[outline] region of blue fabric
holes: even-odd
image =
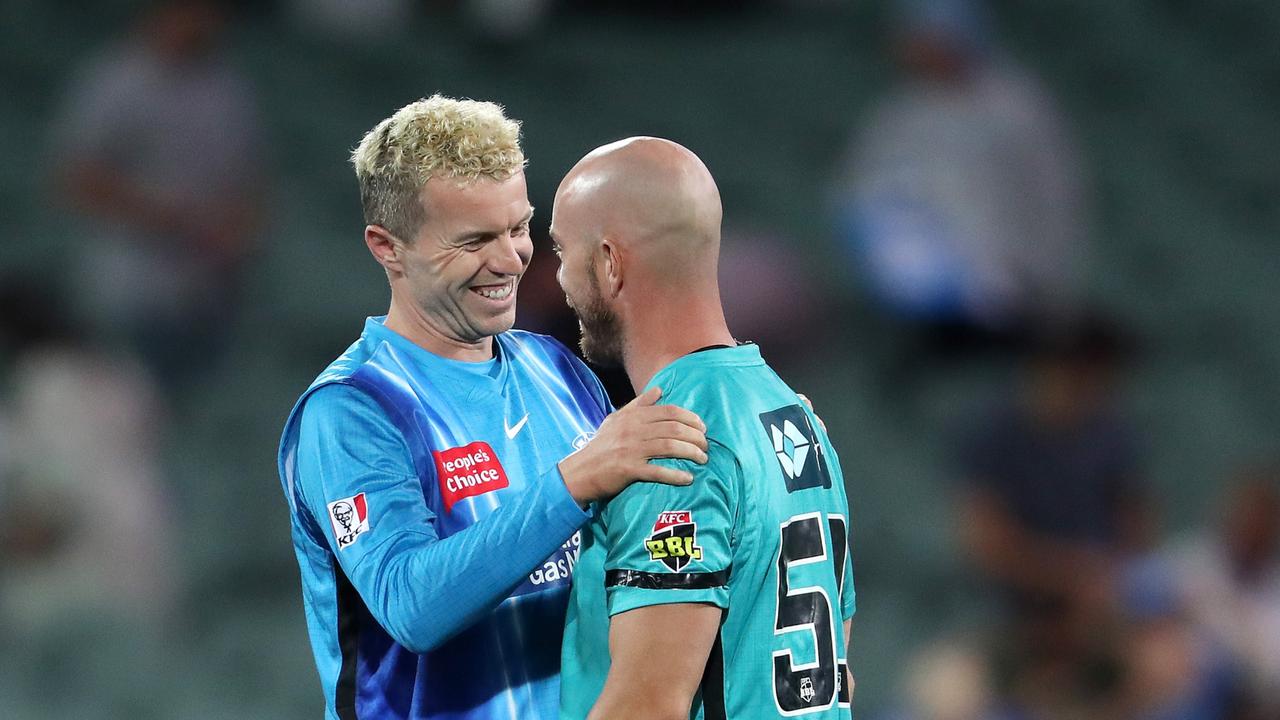
[[[571,574],[578,555],[579,528],[589,516],[568,496],[556,463],[588,438],[611,409],[596,377],[564,347],[550,338],[512,330],[495,338],[496,363],[491,372],[476,371],[484,366],[439,358],[384,327],[382,318],[370,318],[359,341],[325,370],[298,402],[286,426],[280,453],[280,473],[291,511],[293,543],[300,567],[308,626],[330,719],[430,718],[434,720],[555,717],[558,699],[558,657]]]

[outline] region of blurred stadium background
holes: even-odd
[[[521,294],[521,326],[576,342],[544,234],[560,176],[589,148],[634,133],[667,136],[697,151],[719,180],[726,213],[723,272],[732,326],[817,405],[840,451],[849,485],[859,605],[854,634],[855,715],[865,718],[1280,718],[1280,510],[1276,503],[1280,416],[1280,5],[1264,0],[839,1],[307,0],[238,3],[4,0],[0,6],[0,300],[0,716],[8,718],[317,718],[322,711],[274,460],[280,428],[297,394],[386,304],[385,279],[362,246],[358,195],[346,156],[363,132],[406,102],[434,93],[499,101],[523,123],[538,250]],[[1043,413],[1107,417],[1092,442],[1081,425],[989,410],[1038,404]],[[1044,564],[1047,587],[1019,588],[1018,562]],[[988,296],[977,289],[983,263],[1004,272]],[[970,255],[937,249],[968,226]],[[1014,230],[974,241],[971,220]],[[996,64],[1016,79],[973,89]],[[905,177],[907,201],[880,191]],[[1014,558],[1002,542],[1044,549]]]

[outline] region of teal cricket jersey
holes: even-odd
[[[827,436],[796,394],[764,363],[755,344],[701,351],[682,357],[659,372],[649,383],[663,388],[662,402],[688,407],[705,421],[710,449],[707,465],[661,460],[694,473],[694,483],[686,488],[639,482],[599,508],[584,539],[570,600],[562,654],[561,719],[584,719],[603,688],[610,665],[608,642],[609,617],[632,609],[667,603],[709,603],[725,609],[720,631],[690,713],[691,718],[750,720],[798,716],[819,719],[851,717],[843,624],[855,611],[852,564],[848,552],[848,505],[838,458]]]

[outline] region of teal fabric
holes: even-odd
[[[602,689],[609,669],[608,629],[611,616],[646,606],[673,603],[707,603],[725,609],[718,643],[690,717],[715,718],[723,712],[734,719],[772,718],[801,713],[813,718],[849,717],[849,708],[837,699],[846,643],[841,622],[855,612],[852,566],[847,549],[848,506],[840,463],[824,431],[792,390],[764,363],[755,345],[702,351],[682,357],[658,373],[649,384],[663,388],[662,401],[692,409],[708,424],[709,463],[659,461],[693,471],[695,482],[687,488],[640,482],[599,507],[584,540],[571,598],[562,657],[561,719],[585,718]],[[789,561],[782,557],[784,533],[787,537]],[[808,624],[787,620],[802,613]],[[723,664],[722,680],[714,668]]]

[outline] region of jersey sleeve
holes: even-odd
[[[296,494],[316,521],[338,563],[376,619],[398,643],[415,652],[429,650],[474,622],[478,616],[496,606],[506,594],[589,518],[569,495],[555,465],[526,491],[467,529],[443,539],[436,532],[409,449],[376,400],[357,388],[336,384],[317,389],[305,402],[299,427]]]
[[[298,468],[299,494],[312,516],[321,524],[326,541],[349,577],[366,558],[379,554],[383,544],[393,536],[412,535],[428,540],[437,538],[432,523],[435,517],[425,503],[409,449],[397,429],[387,420],[375,400],[359,390],[345,385],[329,385],[314,392],[307,400],[302,412],[299,431]]]
[[[645,606],[674,603],[706,603],[728,608],[728,585],[736,539],[735,531],[739,497],[738,468],[730,449],[709,440],[709,461],[705,466],[686,461],[657,460],[653,463],[683,469],[693,473],[694,481],[690,486],[673,486],[646,482],[634,483],[601,509],[607,547],[605,578],[608,612],[612,615]]]

